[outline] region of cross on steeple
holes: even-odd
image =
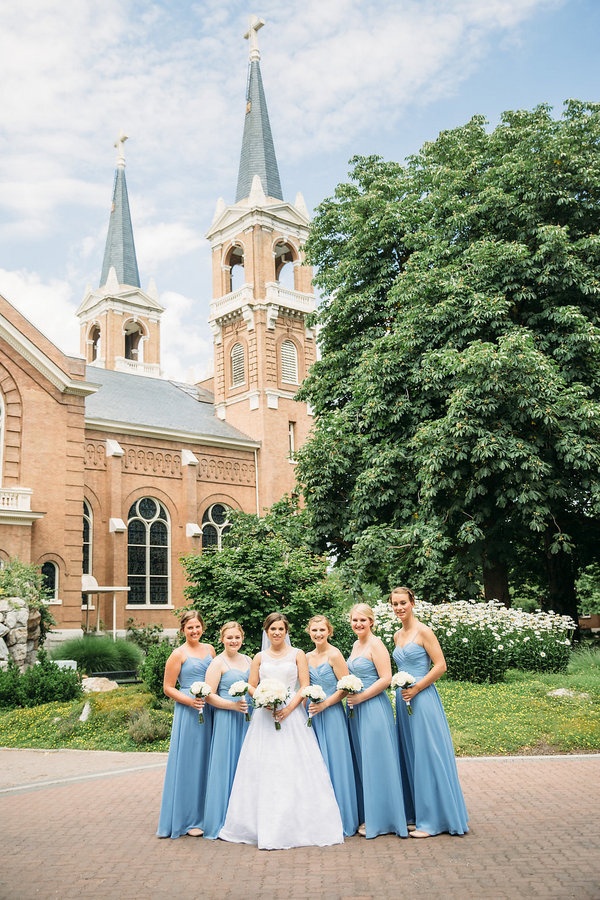
[[[244,34],[244,38],[249,40],[250,44],[250,51],[249,58],[251,62],[260,60],[260,54],[258,46],[257,35],[258,30],[265,25],[265,21],[254,15],[250,17],[248,31]]]
[[[114,144],[114,146],[117,150],[117,166],[123,167],[125,166],[124,147],[124,142],[129,138],[121,131]]]

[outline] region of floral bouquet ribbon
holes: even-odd
[[[289,693],[285,685],[277,679],[265,679],[259,683],[254,692],[253,698],[253,702],[256,707],[261,707],[271,709],[275,720],[275,726],[276,730],[281,730],[281,724],[276,719],[277,708],[281,705],[285,704],[289,697]]]
[[[400,689],[400,690],[408,688],[412,686],[416,683],[416,678],[410,673],[403,671],[399,671],[392,677],[391,684],[392,690]],[[412,715],[413,712],[410,700],[405,701],[408,715]]]
[[[249,684],[242,680],[233,683],[230,687],[228,692],[231,697],[236,698],[240,698],[246,695],[249,689]],[[245,714],[245,719],[248,723],[250,720],[250,713],[248,710]]]
[[[189,691],[191,695],[197,698],[205,698],[213,691],[206,682],[198,681],[191,684]],[[198,716],[198,722],[203,725],[204,719],[203,711],[200,709]]]
[[[339,679],[337,683],[337,689],[344,691],[349,694],[353,694],[361,692],[363,689],[363,681],[355,675],[349,674]],[[354,711],[351,707],[347,717],[350,718],[354,716]]]
[[[320,685],[312,684],[302,689],[301,693],[303,697],[314,703],[318,703],[323,701],[326,699],[326,695],[323,689]],[[309,713],[306,725],[312,728],[312,718]]]

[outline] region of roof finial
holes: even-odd
[[[117,139],[114,144],[114,147],[117,148],[117,167],[125,168],[124,146],[124,142],[129,138],[121,131]]]
[[[265,21],[255,15],[250,17],[248,31],[244,34],[244,38],[250,40],[250,49],[249,58],[251,62],[260,60],[260,53],[258,48],[257,31],[265,25]]]

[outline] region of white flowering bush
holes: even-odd
[[[502,680],[507,669],[512,668],[544,672],[559,672],[565,670],[571,654],[571,637],[576,625],[570,617],[540,611],[528,613],[518,609],[509,609],[497,602],[456,601],[437,604],[419,601],[414,608],[418,619],[433,629],[440,643],[446,659],[449,677],[455,680],[478,682],[497,682]],[[393,635],[400,625],[389,603],[380,603],[375,608],[378,633],[389,647],[393,650]]]

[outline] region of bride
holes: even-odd
[[[259,849],[284,849],[308,845],[324,846],[343,843],[343,832],[340,814],[328,773],[312,729],[307,728],[307,716],[302,703],[301,689],[309,685],[308,664],[304,652],[290,646],[288,638],[288,621],[282,613],[271,613],[262,625],[269,645],[253,659],[249,677],[250,693],[254,692],[261,680],[274,679],[284,684],[290,693],[290,701],[274,710],[266,708],[255,709],[240,755],[224,825],[219,834],[220,839],[232,842],[256,844]]]

